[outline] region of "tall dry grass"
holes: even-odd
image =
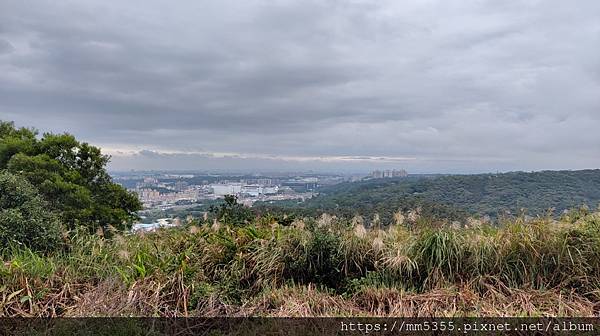
[[[520,315],[583,316],[598,315],[600,282],[600,214],[588,214],[557,221],[547,218],[528,220],[517,218],[495,226],[487,222],[460,228],[456,226],[428,228],[406,224],[415,214],[397,215],[393,226],[365,228],[363,218],[357,217],[349,221],[326,215],[316,220],[308,218],[286,227],[271,219],[257,219],[253,224],[242,227],[191,222],[185,227],[137,235],[115,235],[110,239],[81,232],[71,232],[68,250],[46,255],[37,254],[27,249],[13,246],[2,249],[0,268],[0,316],[217,316],[221,315],[324,316],[357,315],[388,316],[479,316]]]

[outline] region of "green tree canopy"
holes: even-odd
[[[57,217],[49,210],[47,204],[35,188],[25,178],[4,171],[0,173],[0,246],[6,247],[11,245],[23,245],[37,251],[49,251],[60,246],[62,229]]]
[[[105,168],[111,157],[102,154],[99,148],[78,141],[70,134],[55,134],[47,133],[39,136],[37,130],[26,128],[16,128],[13,123],[0,121],[0,170],[4,169],[25,178],[38,189],[51,208],[57,212],[66,225],[70,228],[80,225],[86,226],[93,230],[111,225],[119,229],[127,229],[136,217],[135,212],[141,209],[141,205],[137,197],[122,187],[114,183]]]
[[[247,207],[242,204],[238,203],[236,195],[225,195],[223,203],[218,206],[211,206],[209,209],[210,212],[214,214],[217,220],[222,223],[229,225],[242,226],[247,224],[251,222],[255,217],[255,215],[250,208]]]

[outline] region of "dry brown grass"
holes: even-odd
[[[232,315],[236,316],[308,317],[337,316],[362,316],[385,317],[395,316],[410,317],[452,317],[485,316],[493,317],[504,316],[577,316],[584,317],[597,316],[599,305],[585,298],[575,294],[566,295],[556,290],[547,291],[514,289],[507,295],[489,292],[482,295],[469,288],[453,289],[455,288],[439,289],[417,294],[389,288],[369,288],[350,298],[324,293],[310,286],[303,287],[285,287],[264,295],[258,299],[245,305]]]
[[[418,294],[405,292],[400,290],[369,288],[355,296],[353,301],[369,316],[441,317],[484,316],[496,317],[507,316],[597,316],[597,304],[585,298],[575,294],[566,296],[557,290],[548,290],[544,291],[534,290],[511,289],[509,293],[488,292],[481,294],[470,288],[465,287],[458,289],[437,289]]]
[[[76,298],[76,305],[65,313],[65,316],[73,317],[94,316],[154,316],[157,312],[161,311],[161,306],[165,304],[162,300],[161,293],[162,285],[154,283],[147,284],[139,283],[135,283],[128,289],[122,282],[115,280],[108,280],[97,285]]]
[[[58,291],[46,296],[46,300],[37,302],[35,306],[0,296],[0,303],[4,316],[64,316],[73,317],[96,316],[204,316],[208,317],[223,316],[313,317],[318,316],[369,316],[384,317],[393,316],[416,317],[509,316],[562,316],[583,317],[598,316],[600,304],[573,292],[565,294],[559,290],[507,289],[481,291],[468,286],[457,288],[440,288],[421,293],[416,293],[394,288],[365,288],[349,298],[319,289],[313,285],[301,286],[285,286],[264,293],[241,305],[223,303],[216,295],[208,296],[194,307],[186,307],[185,298],[175,284],[150,281],[137,282],[128,288],[117,280],[108,280],[93,287],[70,284],[66,284]]]

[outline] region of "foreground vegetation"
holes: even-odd
[[[222,216],[236,207],[223,206],[220,217],[190,222],[179,228],[137,235],[114,233],[110,239],[101,233],[91,234],[86,230],[73,231],[65,236],[65,249],[47,253],[35,252],[23,246],[7,246],[1,251],[0,276],[0,316],[256,316],[346,316],[350,315],[395,316],[589,316],[598,315],[600,290],[600,215],[584,209],[572,212],[557,222],[549,217],[527,221],[523,218],[513,218],[498,227],[472,220],[462,227],[424,225],[417,211],[396,214],[394,224],[384,228],[377,225],[365,230],[362,218],[356,217],[349,221],[325,215],[317,219],[303,218],[292,221],[265,214],[245,223],[235,221],[235,216]]]

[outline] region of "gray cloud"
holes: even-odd
[[[413,171],[479,171],[523,169],[585,168],[600,166],[600,113],[600,2],[580,1],[577,6],[559,1],[378,1],[185,1],[174,4],[166,1],[76,1],[59,3],[39,0],[0,3],[0,118],[45,130],[70,132],[115,154],[114,169],[184,166],[191,168],[251,168],[270,167],[314,169],[369,169],[383,165],[407,167]],[[374,157],[409,157],[415,160],[377,162]],[[213,156],[209,153],[229,153],[238,157]],[[331,160],[311,160],[318,157],[336,158]],[[300,161],[289,158],[310,158]]]
[[[14,48],[11,43],[5,40],[1,39],[0,40],[0,54],[13,52]]]

